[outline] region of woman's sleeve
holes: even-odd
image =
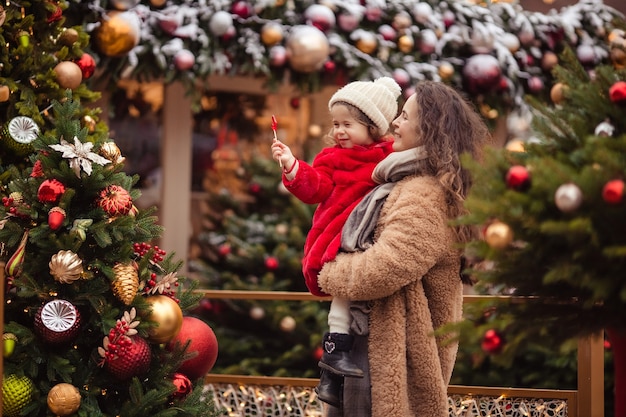
[[[438,261],[444,254],[449,252],[450,236],[442,189],[431,182],[425,185],[423,177],[418,177],[402,188],[399,196],[384,209],[385,214],[377,226],[381,231],[374,244],[363,252],[339,253],[334,261],[326,263],[319,275],[318,282],[322,290],[329,294],[355,300],[371,300],[389,296],[408,284],[423,277]]]

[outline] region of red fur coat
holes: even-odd
[[[320,296],[327,295],[318,287],[317,276],[324,263],[334,259],[340,247],[342,228],[352,209],[360,202],[363,197],[377,185],[371,178],[374,167],[392,151],[392,141],[377,143],[368,147],[356,146],[350,149],[344,149],[338,146],[323,149],[315,158],[312,166],[300,160],[297,173],[294,179],[290,181],[283,175],[283,183],[292,194],[307,204],[319,204],[313,216],[312,225],[305,242],[303,262],[303,272],[306,284],[312,294]]]

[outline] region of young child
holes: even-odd
[[[376,184],[371,177],[374,167],[392,151],[392,142],[387,135],[392,121],[397,116],[401,88],[392,78],[382,77],[372,82],[357,81],[348,84],[336,92],[329,101],[329,109],[332,122],[331,135],[335,146],[324,148],[315,158],[311,165],[295,158],[288,146],[275,139],[271,147],[273,159],[281,163],[283,170],[282,180],[287,189],[300,200],[308,204],[319,204],[315,211],[304,248],[303,269],[306,284],[312,294],[325,297],[317,283],[317,276],[324,263],[334,259],[340,247],[342,228],[351,211]],[[323,372],[317,391],[319,399],[332,405],[340,406],[340,384],[336,384],[337,378],[324,378],[324,370],[340,377],[363,377],[363,371],[355,365],[349,355],[353,339],[349,332],[351,321],[348,299],[334,297],[331,303],[328,318],[329,332],[324,335],[323,346],[324,352],[319,364]]]

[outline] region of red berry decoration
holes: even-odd
[[[53,345],[61,345],[73,341],[80,332],[81,324],[81,317],[79,312],[73,304],[67,301],[58,299],[49,302],[39,308],[35,316],[34,323],[35,333],[47,343]]]
[[[506,175],[506,183],[508,187],[517,190],[523,190],[527,189],[530,185],[530,174],[526,167],[519,165],[514,166],[510,167]]]
[[[100,192],[100,197],[98,204],[109,216],[124,215],[129,213],[133,206],[132,200],[127,190],[118,185],[110,185]]]
[[[486,331],[484,335],[481,343],[481,347],[483,351],[489,354],[496,354],[500,353],[503,347],[504,343],[503,337],[499,333],[499,332],[493,329],[491,329]]]
[[[610,99],[613,103],[620,103],[626,101],[626,81],[618,81],[610,87],[609,91],[609,95]]]
[[[38,190],[38,200],[42,203],[57,203],[61,196],[65,191],[65,186],[59,181],[55,179],[50,179],[43,181]]]
[[[607,182],[603,188],[602,195],[602,199],[609,204],[618,204],[622,201],[623,197],[624,189],[624,182],[621,180],[614,180]]]
[[[236,1],[231,7],[231,13],[232,13],[243,19],[250,17],[253,11],[253,9],[251,5],[246,1],[240,0],[242,1]]]
[[[102,359],[98,364],[104,367],[110,373],[120,380],[127,380],[135,376],[140,376],[144,374],[149,370],[151,359],[151,350],[149,344],[142,338],[138,336],[136,328],[141,322],[135,320],[136,314],[135,308],[131,308],[130,312],[126,311],[121,319],[117,320],[115,327],[111,328],[108,335],[104,337],[103,346],[98,348],[98,353]]]
[[[59,207],[53,207],[48,214],[48,224],[51,229],[56,231],[60,228],[64,221],[66,217],[66,211]]]

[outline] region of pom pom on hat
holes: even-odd
[[[337,91],[331,98],[329,102],[329,110],[336,102],[345,102],[356,107],[369,117],[374,124],[378,127],[380,135],[384,135],[389,129],[391,123],[396,116],[398,111],[398,99],[401,93],[401,88],[393,78],[389,77],[382,77],[372,81],[358,81],[352,82]]]

